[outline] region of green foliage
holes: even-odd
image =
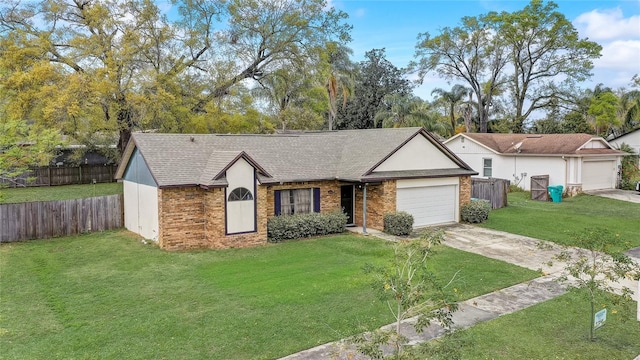
[[[621,189],[631,190],[635,190],[636,183],[640,181],[640,170],[639,166],[640,162],[640,155],[636,154],[634,149],[625,143],[622,143],[618,149],[626,152],[632,155],[624,156],[621,162]]]
[[[519,192],[524,192],[524,189],[515,184],[510,184],[508,188],[508,192],[510,193]]]
[[[448,331],[452,325],[452,313],[457,310],[457,304],[449,302],[445,293],[445,289],[451,282],[444,286],[440,284],[435,275],[427,266],[430,261],[435,254],[435,247],[443,241],[444,237],[443,231],[430,230],[423,233],[419,239],[400,241],[394,245],[394,257],[388,265],[379,266],[368,264],[365,268],[365,272],[372,275],[373,280],[372,285],[374,290],[378,292],[380,300],[386,303],[395,320],[394,330],[377,330],[369,335],[362,335],[352,338],[359,352],[374,359],[381,359],[385,358],[382,347],[389,345],[393,347],[393,355],[389,358],[402,359],[409,358],[410,353],[404,352],[408,340],[399,332],[402,321],[410,317],[416,317],[414,327],[418,334],[433,322],[440,324]]]
[[[601,46],[587,39],[580,39],[572,23],[561,13],[556,10],[556,3],[533,0],[524,9],[511,12],[491,12],[479,16],[462,18],[459,26],[453,28],[445,27],[435,37],[428,33],[420,34],[416,48],[416,62],[411,66],[423,77],[433,70],[446,79],[463,81],[472,89],[476,102],[476,110],[480,121],[479,132],[487,132],[490,112],[495,112],[494,108],[502,99],[514,112],[510,114],[510,131],[523,132],[528,117],[538,109],[545,109],[561,103],[570,103],[564,94],[571,91],[576,82],[588,78],[593,65],[592,61],[600,56]]]
[[[267,222],[267,235],[270,242],[280,242],[284,240],[288,240],[344,232],[347,221],[347,215],[340,211],[335,211],[330,213],[320,213],[300,214],[276,216],[271,218]]]
[[[385,214],[383,218],[384,228],[384,232],[394,235],[399,236],[405,236],[410,234],[413,230],[413,225],[414,221],[413,216],[405,212],[399,211],[401,212],[394,212]]]
[[[471,223],[482,223],[487,220],[492,209],[491,205],[488,201],[484,200],[473,200],[468,203],[462,206],[460,210],[461,218],[463,221]]]
[[[83,1],[52,0],[40,2],[3,2],[0,6],[1,55],[0,68],[3,72],[0,84],[6,91],[4,99],[15,117],[55,125],[74,138],[84,138],[95,131],[119,134],[119,150],[123,150],[133,129],[148,129],[179,132],[242,132],[255,129],[260,124],[254,111],[246,111],[239,117],[231,115],[219,120],[210,110],[221,108],[219,101],[279,70],[321,67],[317,50],[329,42],[343,44],[349,41],[351,26],[345,23],[347,14],[330,7],[322,0],[246,1],[199,1],[183,0],[171,1],[176,11],[167,17],[156,2],[141,0]]]
[[[382,109],[383,99],[394,94],[407,95],[412,91],[412,84],[406,79],[402,70],[397,68],[385,57],[385,49],[373,49],[365,54],[366,60],[357,64],[355,74],[353,95],[349,97],[345,103],[339,104],[336,123],[336,129],[364,129],[382,127],[382,122],[375,124],[375,115]]]
[[[0,180],[4,183],[15,183],[16,179],[22,175],[28,172],[29,168],[35,166],[47,166],[56,153],[56,147],[62,144],[59,132],[54,129],[47,128],[40,126],[32,126],[21,120],[15,120],[11,118],[3,118],[0,124]]]
[[[588,228],[573,235],[574,242],[578,249],[564,249],[555,259],[566,264],[560,280],[566,282],[569,286],[579,289],[584,289],[590,304],[590,325],[589,340],[595,340],[594,329],[594,319],[599,302],[598,291],[614,292],[614,283],[627,279],[639,280],[640,276],[640,267],[628,256],[618,253],[611,255],[605,255],[609,250],[609,244],[620,235],[604,228]],[[631,302],[633,292],[624,285],[621,290],[622,294],[620,300],[624,302]]]
[[[618,101],[618,97],[613,92],[605,91],[593,97],[588,110],[588,114],[594,117],[596,126],[596,130],[598,134],[606,135],[610,132],[611,128],[620,126],[621,122],[616,115]]]

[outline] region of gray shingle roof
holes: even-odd
[[[424,136],[460,166],[444,172],[461,175],[467,172],[474,172],[468,166],[444,147],[440,142],[421,128],[390,129],[351,130],[311,133],[264,135],[224,135],[212,134],[200,135],[178,134],[135,133],[123,156],[123,160],[115,177],[121,178],[133,146],[137,147],[147,163],[151,172],[159,186],[198,185],[213,186],[226,184],[225,179],[213,179],[241,154],[245,154],[259,169],[259,180],[264,183],[311,181],[337,179],[348,181],[365,181],[370,170],[415,136]],[[393,174],[397,177],[403,174]]]

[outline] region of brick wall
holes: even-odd
[[[263,245],[267,243],[266,221],[267,219],[267,191],[266,187],[259,186],[255,198],[257,202],[256,221],[257,232],[252,232],[237,234],[226,234],[225,214],[225,196],[224,189],[217,189],[209,190],[205,196],[205,208],[207,247],[216,249],[249,247]]]
[[[205,235],[204,200],[204,190],[194,187],[187,188],[167,188],[158,190],[159,204],[158,203],[159,219],[159,234],[158,241],[161,248],[169,250],[183,250],[197,248],[207,247]]]
[[[380,230],[383,230],[384,225],[383,220],[384,214],[396,211],[396,184],[395,180],[389,180],[377,185],[367,185],[367,227]],[[355,215],[355,220],[357,226],[363,226],[363,188],[356,188]]]

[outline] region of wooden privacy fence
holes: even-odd
[[[471,178],[472,186],[472,192],[471,197],[490,201],[493,209],[501,208],[507,206],[507,195],[510,182],[509,180],[494,178],[485,179],[481,178]]]
[[[90,198],[55,201],[19,203],[13,204],[0,204],[0,242],[11,242],[24,240],[48,238],[73,235],[88,232],[109,230],[122,227],[124,222],[123,205],[123,197],[121,194]]]
[[[82,184],[96,183],[115,182],[114,178],[117,165],[83,165],[79,166],[41,167],[31,168],[28,173],[22,175],[16,180],[17,184],[12,182],[3,181],[8,187],[25,186],[52,186],[59,185]],[[27,181],[30,177],[31,181]]]

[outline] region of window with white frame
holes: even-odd
[[[280,190],[280,203],[281,215],[304,214],[313,212],[314,207],[313,204],[313,196],[311,187],[306,189],[300,189]]]
[[[492,159],[490,158],[484,158],[483,161],[483,176],[486,177],[491,177],[492,175]]]
[[[243,187],[241,187],[234,189],[230,194],[227,201],[236,201],[253,200],[253,197],[251,191]]]

